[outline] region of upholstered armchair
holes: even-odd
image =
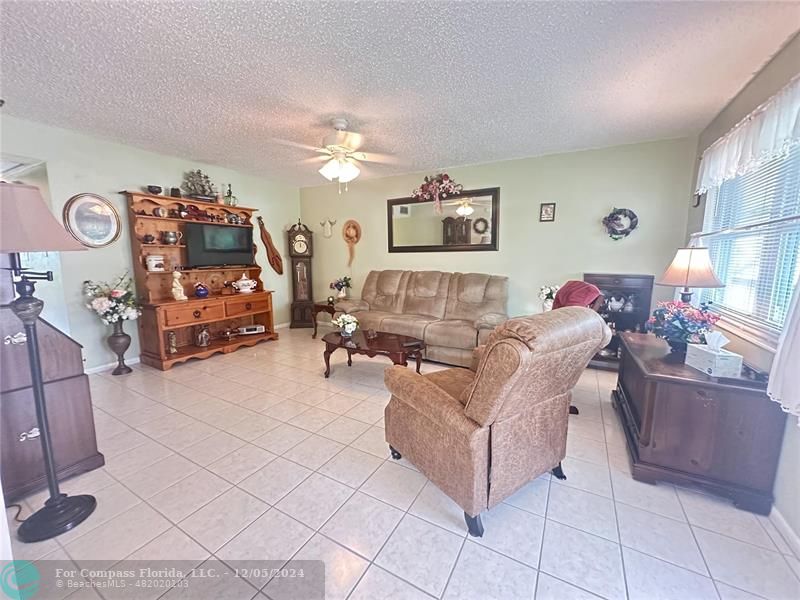
[[[565,478],[560,464],[566,453],[568,414],[571,391],[593,355],[610,341],[611,332],[598,314],[586,308],[570,307],[555,311],[508,320],[493,331],[485,344],[475,350],[475,359],[470,369],[454,368],[420,375],[407,368],[394,366],[386,370],[385,382],[392,395],[385,411],[385,433],[394,459],[404,456],[464,510],[469,533],[475,537],[484,534],[479,513],[496,505],[536,477],[550,470],[559,478]]]

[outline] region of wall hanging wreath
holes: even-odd
[[[612,239],[616,241],[628,236],[631,232],[637,228],[639,220],[637,215],[632,210],[623,208],[614,208],[602,221],[607,233]]]
[[[463,188],[462,184],[458,184],[445,173],[441,173],[433,176],[426,176],[422,184],[412,192],[412,197],[420,201],[433,201],[434,205],[434,212],[442,215],[441,200],[447,197],[460,194]]]

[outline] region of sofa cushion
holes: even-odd
[[[357,311],[352,314],[359,320],[359,326],[362,330],[373,329],[377,331],[381,331],[382,322],[386,317],[397,316],[392,313],[384,311],[379,311],[371,310],[369,311]]]
[[[508,277],[478,273],[454,273],[451,278],[451,283],[445,315],[445,319],[459,319],[473,322],[486,313],[494,313],[505,314],[508,291]]]
[[[461,320],[445,320],[435,322],[428,325],[425,330],[424,342],[428,345],[442,346],[454,348],[473,349],[477,344],[477,331],[473,325],[473,321]]]
[[[362,299],[368,302],[371,310],[384,311],[397,314],[403,312],[403,304],[408,280],[412,272],[397,270],[386,270],[382,271],[370,271],[364,283],[361,295]]]
[[[464,404],[466,399],[461,397],[465,389],[472,383],[475,374],[468,369],[458,368],[450,368],[437,371],[423,375],[427,379]]]
[[[438,319],[430,316],[410,314],[403,314],[399,315],[391,315],[384,318],[381,323],[380,330],[386,332],[414,337],[422,340],[427,326],[431,323],[438,321]]]
[[[404,314],[429,315],[440,319],[444,317],[451,277],[451,273],[435,271],[417,271],[411,272],[406,286],[405,297],[402,310]]]

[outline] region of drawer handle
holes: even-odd
[[[19,332],[13,335],[6,335],[4,339],[4,345],[21,345],[27,343],[27,335],[23,332]]]
[[[202,316],[202,312],[200,310],[196,310],[192,313],[195,318],[199,318]]]
[[[252,303],[248,302],[245,306],[246,310],[251,310],[252,308]]]
[[[20,433],[18,437],[18,441],[21,442],[34,439],[39,438],[40,432],[38,427],[34,427],[28,431]]]

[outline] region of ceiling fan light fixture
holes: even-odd
[[[464,202],[456,209],[456,213],[460,216],[464,217],[472,215],[474,212],[474,208],[468,202]]]
[[[317,171],[324,177],[330,181],[332,181],[340,176],[341,169],[339,160],[332,158],[321,168]]]
[[[339,182],[343,183],[347,183],[357,178],[360,174],[360,170],[352,161],[344,159],[340,164],[339,175],[338,173]]]

